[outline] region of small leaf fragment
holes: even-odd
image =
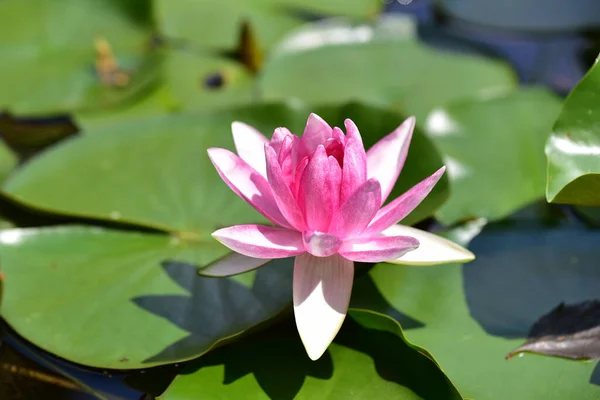
[[[549,313],[541,317],[533,326],[525,343],[507,355],[506,360],[526,352],[575,360],[591,360],[600,359],[600,301],[594,300],[566,306],[563,302]]]

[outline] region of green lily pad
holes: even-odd
[[[379,264],[366,275],[355,282],[353,300],[358,307],[362,298],[373,298],[374,293],[386,300],[371,309],[379,309],[391,315],[396,314],[419,321],[423,327],[405,330],[406,337],[412,342],[425,347],[434,355],[448,376],[467,398],[480,399],[542,398],[548,400],[573,398],[589,400],[598,398],[600,394],[597,377],[590,378],[595,365],[537,356],[527,356],[506,361],[505,355],[521,344],[534,322],[552,308],[564,301],[570,303],[596,298],[600,287],[600,272],[597,267],[599,233],[578,226],[546,227],[532,220],[518,223],[490,225],[468,246],[477,256],[476,260],[466,265],[451,265],[423,268],[386,264]]]
[[[302,24],[304,17],[327,16],[339,16],[362,17],[375,16],[384,5],[380,0],[335,0],[331,1],[309,0],[229,0],[218,2],[207,0],[155,0],[155,13],[160,30],[169,38],[186,39],[195,44],[209,47],[232,49],[236,43],[239,26],[243,20],[249,21],[256,30],[259,41],[267,48],[277,42],[285,33]]]
[[[289,43],[300,42],[308,45],[277,53],[267,61],[259,80],[261,92],[266,100],[297,98],[311,104],[333,104],[352,100],[390,106],[406,115],[416,115],[419,122],[433,107],[443,105],[450,101],[479,95],[509,91],[516,87],[514,74],[505,64],[491,59],[443,52],[429,47],[412,38],[410,33],[397,38],[376,34],[376,28],[367,26],[344,25],[337,21],[331,21],[337,31],[333,32],[327,24],[316,24],[311,33],[310,26],[283,40],[289,48]],[[333,35],[336,40],[330,41],[321,38]]]
[[[219,342],[228,339],[281,312],[291,302],[292,270],[290,260],[277,260],[256,271],[233,278],[212,279],[197,277],[197,266],[207,264],[227,251],[214,241],[207,242],[181,239],[169,235],[119,231],[83,226],[63,226],[51,228],[5,230],[0,233],[0,251],[5,281],[1,314],[5,321],[20,335],[35,345],[51,353],[76,363],[99,368],[124,369],[143,368],[193,359],[206,352]]]
[[[545,164],[543,146],[560,107],[560,100],[545,89],[526,89],[507,95],[484,100],[455,102],[432,112],[423,125],[426,133],[442,152],[451,182],[452,194],[449,199],[436,213],[436,217],[445,224],[452,224],[458,221],[474,217],[483,217],[490,220],[502,219],[518,209],[544,196]]]
[[[15,153],[12,152],[4,143],[5,142],[0,142],[0,182],[2,182],[6,179],[16,166],[18,159]]]
[[[392,112],[358,104],[350,104],[346,106],[309,109],[301,106],[269,105],[253,106],[220,112],[191,115],[165,115],[147,118],[135,118],[100,124],[96,129],[92,128],[84,135],[65,141],[29,162],[7,181],[3,188],[7,195],[26,205],[55,213],[127,222],[209,240],[212,232],[220,226],[263,221],[262,217],[231,192],[218,176],[206,153],[208,147],[233,147],[230,128],[231,121],[240,120],[255,126],[269,136],[277,126],[287,126],[295,132],[301,132],[311,111],[317,112],[333,124],[341,125],[345,117],[353,118],[361,130],[367,147],[402,123],[403,118]],[[431,174],[441,166],[441,158],[429,140],[416,131],[406,164],[392,195],[397,195]],[[447,197],[447,180],[442,179],[424,203],[408,217],[409,224],[430,216]]]
[[[554,126],[553,132],[548,139],[546,146],[546,152],[548,159],[546,197],[549,202],[595,206],[600,205],[600,117],[598,113],[598,95],[600,91],[600,71],[597,60],[593,67],[568,96]]]
[[[164,234],[108,230],[90,227],[67,227],[0,232],[0,256],[7,280],[2,317],[21,335],[38,346],[65,359],[89,366],[126,369],[139,368],[191,359],[207,351],[217,342],[235,335],[280,312],[290,302],[291,270],[275,263],[256,272],[226,279],[196,278],[196,269],[220,258],[228,251],[209,235],[218,227],[264,220],[220,180],[206,153],[208,146],[233,147],[230,126],[232,120],[244,121],[268,133],[281,124],[298,132],[304,127],[309,111],[302,106],[262,105],[223,112],[120,120],[97,126],[98,131],[68,139],[45,151],[18,170],[4,186],[8,195],[24,205],[58,214],[129,223],[162,230]],[[344,107],[316,110],[333,123],[340,124],[345,117],[351,117],[362,127],[367,145],[386,134],[403,121],[396,113],[351,103]],[[441,165],[441,158],[428,138],[416,131],[401,181],[394,190],[398,191],[423,179]],[[447,196],[447,182],[442,180],[427,202],[410,217],[415,221],[430,216]]]
[[[212,54],[190,51],[172,50],[167,53],[164,65],[164,75],[165,85],[177,103],[177,107],[182,110],[196,111],[229,107],[250,104],[258,98],[254,77],[242,63]]]
[[[313,362],[308,359],[297,336],[292,319],[237,343],[224,347],[186,367],[160,398],[164,400],[184,400],[202,398],[304,399],[336,399],[340,398],[365,399],[463,399],[427,351],[406,341],[399,324],[389,317],[364,310],[350,310],[349,316],[334,342],[320,360]]]
[[[8,107],[12,112],[24,114],[50,114],[77,110],[106,109],[140,96],[157,78],[157,55],[148,51],[152,27],[150,20],[150,2],[140,1],[131,1],[124,5],[117,1],[75,0],[54,1],[50,0],[7,0],[0,2],[0,57],[3,61],[0,65],[0,108]],[[102,85],[95,73],[95,56],[94,39],[103,36],[111,46],[120,68],[130,74],[129,84],[122,88]]]

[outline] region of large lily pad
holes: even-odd
[[[452,196],[436,214],[437,218],[447,224],[474,217],[483,217],[490,220],[506,217],[518,209],[544,196],[545,169],[546,162],[542,148],[560,107],[560,100],[547,90],[539,89],[526,89],[507,95],[484,100],[470,100],[457,102],[435,110],[428,117],[424,125],[426,134],[433,140],[443,154],[452,186]]]
[[[116,121],[99,125],[97,131],[69,139],[47,150],[23,166],[5,185],[6,191],[15,199],[29,206],[60,214],[123,222],[163,230],[164,234],[129,231],[115,231],[89,227],[68,227],[21,231],[10,230],[0,234],[0,256],[6,280],[2,315],[17,332],[36,345],[61,357],[86,365],[108,368],[137,368],[194,358],[206,351],[218,341],[228,338],[280,312],[290,302],[291,280],[290,269],[276,263],[255,273],[229,279],[196,278],[196,270],[224,255],[227,250],[209,235],[220,226],[262,221],[262,217],[234,194],[221,181],[205,153],[210,146],[233,147],[230,126],[232,120],[243,120],[268,133],[281,124],[299,132],[303,127],[309,112],[306,108],[280,105],[263,105],[219,113],[162,116]],[[343,107],[318,110],[325,118],[339,125],[345,117],[352,117],[363,130],[368,145],[401,123],[402,118],[394,113],[354,104]],[[397,191],[410,186],[436,170],[441,164],[441,158],[425,136],[417,132]],[[429,200],[411,217],[416,221],[431,215],[447,196],[447,181],[441,181]]]
[[[7,107],[16,113],[45,114],[85,109],[105,109],[134,98],[154,82],[156,75],[156,57],[148,52],[151,28],[150,17],[150,2],[136,0],[125,3],[109,0],[65,0],[61,1],[45,0],[7,0],[0,2],[0,57],[3,61],[0,65],[0,108]],[[95,56],[94,39],[102,36],[111,45],[120,67],[131,74],[129,82],[124,89],[101,84],[95,72]]]
[[[166,400],[184,400],[202,398],[304,399],[335,399],[339,398],[366,399],[463,399],[427,351],[406,341],[399,324],[385,316],[363,310],[351,310],[343,327],[325,355],[315,363],[308,359],[300,343],[292,319],[238,343],[222,348],[189,366],[177,376],[171,385],[160,398]]]
[[[597,378],[590,383],[590,377],[594,368],[594,363],[578,363],[552,358],[532,356],[506,361],[505,355],[520,344],[527,335],[531,325],[548,310],[563,302],[576,302],[597,297],[600,289],[600,272],[597,267],[599,232],[588,231],[580,227],[545,227],[531,220],[520,223],[488,226],[468,247],[477,255],[477,260],[465,265],[451,265],[422,268],[384,264],[379,264],[355,284],[353,299],[360,300],[364,294],[373,297],[373,290],[385,300],[377,307],[390,314],[398,313],[419,321],[426,326],[404,331],[407,337],[412,342],[426,347],[436,358],[465,397],[477,399],[539,398],[560,400],[570,398],[595,400],[600,394]]]
[[[81,226],[64,226],[52,228],[5,230],[0,235],[0,252],[6,282],[3,295],[2,316],[15,331],[32,343],[43,349],[70,361],[93,367],[123,369],[142,368],[192,359],[206,352],[218,342],[234,336],[260,322],[281,312],[291,300],[291,261],[279,260],[253,272],[234,278],[213,279],[197,277],[197,266],[207,264],[226,251],[213,241],[207,242],[178,239],[168,235],[117,231]]]
[[[333,124],[341,125],[345,117],[353,118],[363,133],[365,144],[369,146],[399,125],[404,119],[392,112],[356,104],[340,107],[330,107],[312,110],[299,106],[261,105],[220,112],[191,115],[170,115],[116,121],[112,124],[103,123],[80,137],[71,139],[47,151],[27,164],[4,185],[5,192],[17,200],[30,206],[64,214],[129,222],[211,240],[210,234],[218,227],[262,220],[260,216],[228,189],[218,176],[206,154],[207,147],[233,147],[230,125],[233,120],[241,120],[257,127],[268,135],[278,126],[288,126],[295,132],[301,132],[310,111],[316,111]],[[442,164],[439,155],[429,140],[417,131],[414,137],[406,165],[394,193],[399,194],[435,171]],[[406,220],[410,223],[418,221],[432,214],[447,197],[447,180],[442,179],[426,201]]]
[[[433,107],[442,105],[450,101],[483,94],[497,93],[513,89],[516,85],[513,73],[506,65],[495,60],[478,57],[441,52],[425,45],[412,38],[410,34],[402,35],[398,38],[375,34],[372,27],[364,26],[342,25],[337,21],[333,21],[336,32],[332,32],[327,24],[315,24],[313,30],[305,28],[296,34],[284,39],[285,43],[305,42],[308,46],[296,46],[294,51],[284,51],[276,54],[267,61],[259,81],[261,92],[266,99],[297,98],[312,104],[328,104],[354,100],[391,106],[407,115],[416,115],[419,122]],[[333,43],[321,38],[334,35],[336,39]]]
[[[217,48],[233,48],[236,44],[238,29],[242,21],[249,21],[256,29],[258,38],[264,47],[269,47],[275,43],[286,33],[303,22],[308,17],[339,15],[358,17],[375,16],[384,4],[378,0],[335,0],[331,1],[307,0],[228,0],[217,2],[210,0],[155,0],[156,16],[160,30],[168,37],[188,40],[193,44]]]
[[[569,95],[557,120],[552,134],[548,139],[546,150],[548,161],[546,196],[549,202],[596,206],[600,205],[600,116],[598,112],[598,97],[600,93],[600,68],[597,60],[593,67]]]

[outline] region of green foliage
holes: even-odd
[[[598,97],[600,89],[600,69],[597,62],[567,98],[546,145],[546,152],[548,159],[548,165],[546,195],[549,202],[594,206],[600,205],[600,165],[598,161],[600,144],[600,117],[598,113]]]
[[[578,303],[598,296],[600,276],[596,267],[598,232],[556,219],[556,210],[514,212],[541,198],[544,192],[544,143],[558,117],[546,146],[548,161],[547,199],[551,202],[598,206],[599,175],[597,100],[600,75],[595,65],[559,110],[560,100],[544,89],[517,89],[513,71],[496,59],[439,51],[419,41],[414,23],[402,16],[373,21],[384,2],[377,0],[153,0],[5,0],[0,2],[0,110],[10,112],[0,117],[0,216],[0,315],[20,340],[80,366],[124,371],[138,389],[169,399],[219,398],[282,399],[463,399],[595,399],[600,395],[594,365],[532,355],[507,362],[504,357],[527,338],[531,325],[561,302]],[[367,149],[412,114],[419,119],[405,167],[390,198],[394,198],[445,164],[449,168],[432,193],[402,222],[410,226],[433,217],[452,228],[443,234],[470,248],[479,257],[472,264],[429,267],[357,264],[351,311],[340,333],[322,359],[312,363],[305,354],[291,318],[292,260],[276,260],[255,271],[228,278],[201,277],[197,271],[228,253],[210,234],[219,227],[266,221],[225,186],[206,155],[207,147],[233,148],[230,124],[237,119],[256,127],[268,136],[280,125],[300,133],[311,111],[338,127],[349,117],[358,125]],[[52,124],[57,113],[74,119],[66,134]],[[347,17],[305,24],[316,15]],[[42,363],[60,364],[45,352]],[[5,125],[26,115],[25,125]],[[584,211],[592,221],[598,217],[590,209]],[[134,371],[153,367],[147,375]]]

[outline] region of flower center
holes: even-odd
[[[344,146],[341,142],[334,138],[331,138],[326,141],[325,146],[326,151],[328,156],[333,156],[337,160],[340,167],[343,167]]]

